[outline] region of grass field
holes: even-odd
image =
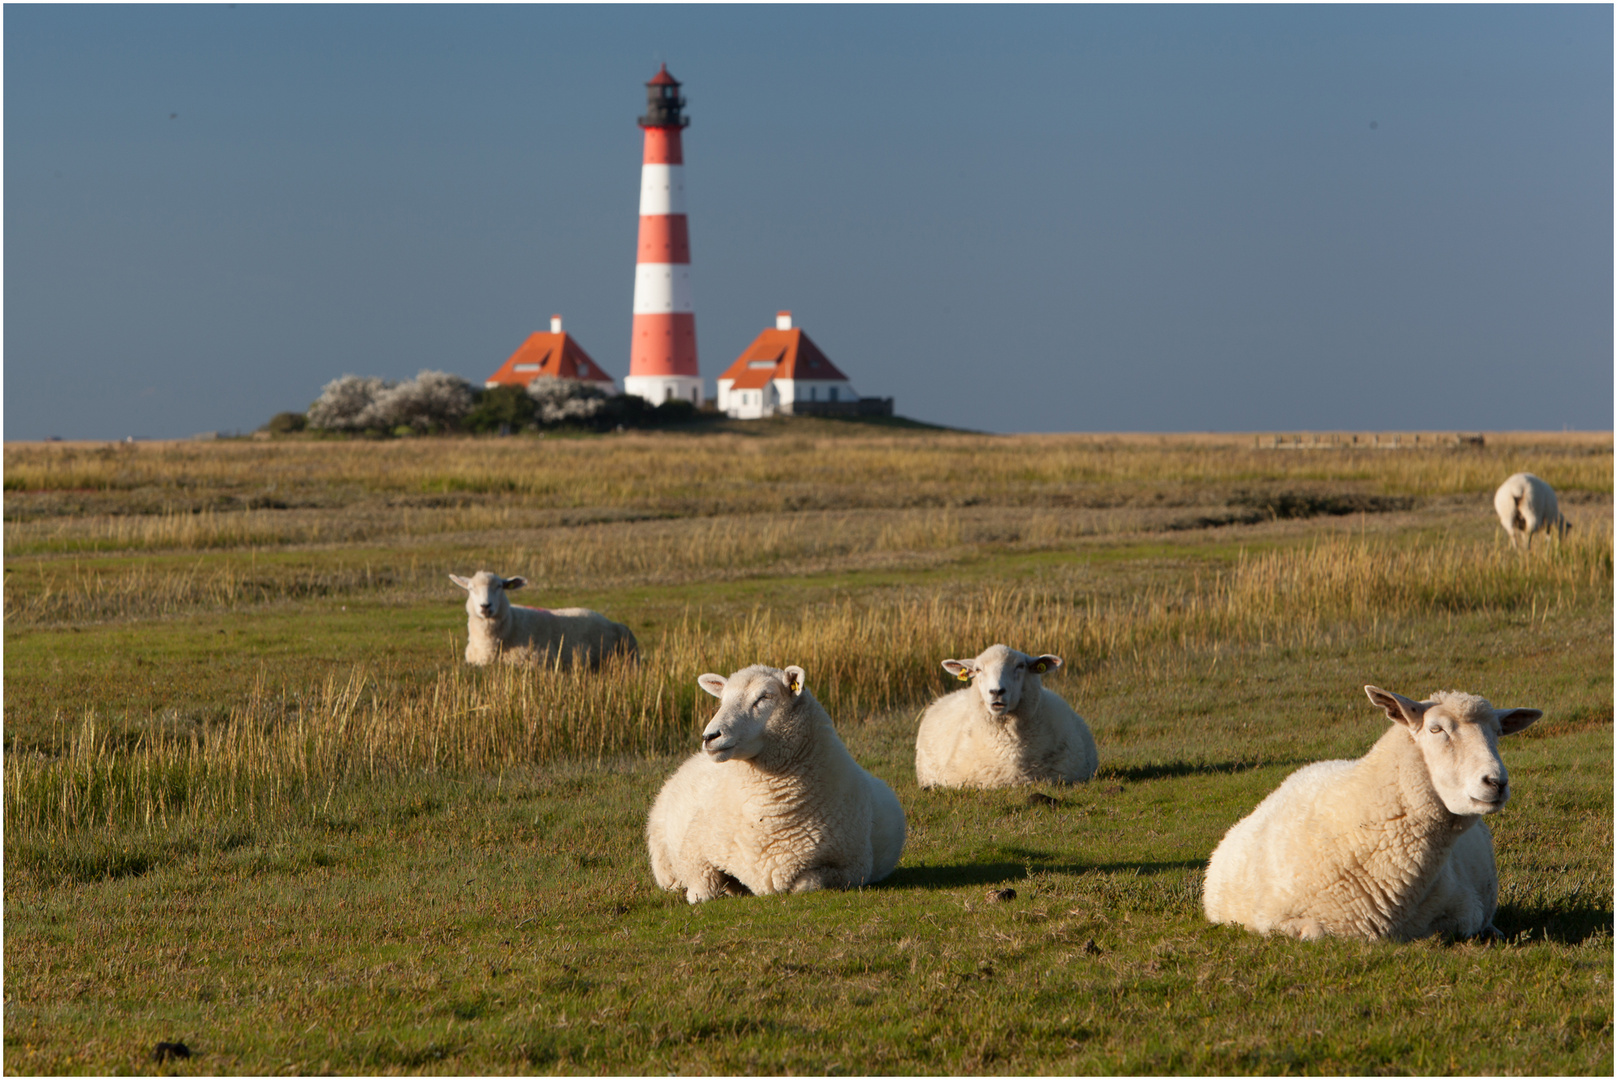
[[[987,436],[830,421],[781,421],[677,433],[504,439],[8,445],[5,450],[5,1069],[10,1073],[558,1072],[1611,1074],[1612,1069],[1613,457],[1610,435],[1489,435],[1485,447],[1404,436],[1398,449],[1261,450],[1251,436]],[[1420,696],[1448,687],[1546,711],[1542,722],[1501,744],[1515,795],[1494,820],[1505,942],[1296,943],[1208,925],[1200,914],[1201,868],[1222,833],[1301,763],[1363,753],[1386,726],[1363,683]],[[646,809],[713,709],[695,676],[756,663],[800,664],[856,757],[899,792],[911,833],[894,877],[858,892],[724,900],[693,908],[652,883],[642,837]],[[1103,762],[1094,783],[1031,792],[920,792],[912,774],[915,722],[930,696],[953,687],[937,663],[998,641],[1068,659],[1051,682],[1092,724]],[[531,578],[530,604],[593,606],[635,627],[643,658],[596,674],[466,669],[463,594],[445,576],[484,568]],[[1494,486],[1524,468],[1551,481],[1575,527],[1566,543],[1510,553],[1490,507]],[[157,1041],[185,1041],[194,1057],[157,1065]]]

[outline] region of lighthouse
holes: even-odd
[[[681,114],[685,102],[678,92],[681,84],[668,73],[665,63],[648,84],[647,114],[639,119],[644,141],[630,369],[624,380],[624,391],[656,404],[675,399],[700,404],[702,386],[698,368],[687,222],[683,176],[682,130],[690,121]]]

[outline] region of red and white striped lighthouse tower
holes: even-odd
[[[663,66],[648,84],[648,113],[639,119],[644,135],[637,262],[633,305],[634,321],[629,374],[624,378],[624,390],[656,404],[675,399],[700,404],[702,384],[698,369],[687,222],[683,180],[682,129],[690,122],[681,111],[686,102],[679,96],[679,84]]]

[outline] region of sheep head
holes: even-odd
[[[715,763],[733,759],[749,760],[759,756],[773,738],[790,737],[794,724],[797,700],[806,693],[803,669],[794,665],[782,670],[756,664],[737,672],[727,679],[712,672],[699,677],[698,686],[721,701],[720,709],[704,728],[702,748]]]
[[[1494,709],[1487,700],[1474,695],[1450,691],[1437,691],[1432,700],[1420,702],[1369,685],[1364,688],[1371,701],[1384,710],[1390,721],[1404,725],[1424,757],[1433,788],[1451,814],[1476,815],[1498,812],[1509,798],[1508,774],[1498,752],[1498,737],[1521,731],[1543,716],[1539,709]]]
[[[1025,697],[1036,697],[1042,688],[1041,675],[1062,667],[1063,661],[1059,656],[1048,654],[1033,656],[1010,648],[1002,644],[995,644],[974,659],[964,660],[947,659],[941,662],[944,669],[961,680],[972,682],[989,713],[996,717],[1015,712]]]
[[[523,587],[528,583],[524,577],[505,578],[487,571],[478,571],[471,579],[450,573],[450,579],[468,592],[466,608],[472,618],[496,622],[510,610],[510,604],[505,592]]]

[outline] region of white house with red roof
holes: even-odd
[[[550,377],[580,380],[597,384],[609,391],[615,387],[615,380],[601,369],[571,335],[562,330],[561,315],[552,315],[550,333],[536,332],[530,335],[485,383],[486,388],[507,385],[527,386],[538,379]]]
[[[765,329],[717,380],[717,408],[732,417],[746,419],[809,411],[798,406],[816,403],[859,403],[859,395],[849,380],[792,321],[790,311],[778,312],[774,329]]]

